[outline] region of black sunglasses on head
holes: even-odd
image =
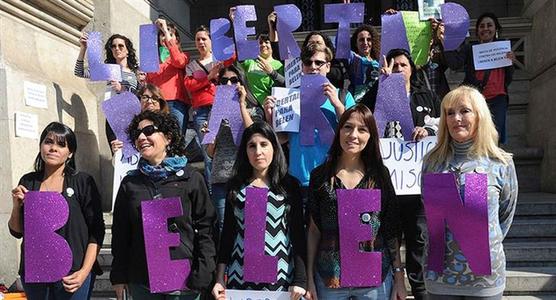
[[[137,140],[138,138],[141,134],[142,132],[146,137],[150,136],[156,132],[159,132],[159,128],[154,125],[150,125],[146,126],[141,129],[134,129],[131,133],[133,140]]]
[[[239,79],[237,76],[232,76],[234,77],[221,77],[219,81],[220,85],[225,85],[229,83],[227,82],[231,82],[232,84],[236,84],[241,81]]]

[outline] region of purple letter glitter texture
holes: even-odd
[[[259,53],[258,41],[254,40],[248,40],[248,35],[255,35],[255,27],[247,27],[246,22],[249,21],[257,21],[256,13],[254,5],[240,5],[236,7],[234,19],[234,33],[237,46],[238,50],[238,61],[243,61],[247,59],[253,59],[258,57]]]
[[[131,122],[135,115],[139,114],[141,110],[139,101],[133,93],[127,91],[118,94],[107,100],[102,102],[101,105],[103,111],[108,121],[118,140],[123,141],[123,155],[122,159],[125,160],[134,155],[137,151],[133,146],[134,141],[130,141],[126,132],[126,130]]]
[[[309,75],[302,75],[301,80],[301,87],[300,92],[301,96],[300,131],[299,129],[300,139],[300,144],[306,146],[315,144],[315,129],[318,130],[318,136],[322,144],[331,145],[334,137],[334,131],[320,108],[327,99],[323,91],[323,84],[330,82],[325,76],[311,74]]]
[[[244,250],[244,273],[243,277],[245,281],[258,283],[262,282],[267,283],[275,283],[277,280],[278,266],[278,258],[274,256],[265,255],[265,240],[266,226],[267,204],[267,197],[268,189],[264,188],[249,188],[246,189],[246,196],[244,212],[245,227]]]
[[[404,49],[410,51],[409,43],[407,39],[406,29],[404,24],[403,17],[401,13],[397,13],[391,15],[385,14],[381,16],[382,21],[381,34],[381,45],[380,43],[381,52],[380,56],[381,66],[383,65],[383,56],[386,56],[389,51],[393,49]]]
[[[178,247],[181,242],[179,233],[168,231],[168,219],[174,217],[183,216],[183,210],[180,198],[165,198],[141,202],[143,226],[149,281],[150,291],[156,293],[182,290],[186,288],[186,280],[189,275],[191,267],[188,259],[172,260],[170,256],[169,247]]]
[[[456,3],[450,2],[441,5],[441,13],[445,27],[444,51],[449,51],[458,49],[459,47],[465,39],[470,25],[470,21],[468,13],[464,7]]]
[[[64,197],[59,193],[53,192],[42,192],[30,191],[25,194],[24,215],[24,246],[25,274],[24,278],[26,283],[42,283],[55,282],[60,280],[69,273],[72,265],[72,252],[66,240],[55,232],[66,224],[69,216],[69,208],[68,203]]]
[[[364,19],[364,15],[365,3],[349,3],[345,4],[324,4],[324,15],[325,23],[331,23],[338,22],[338,27],[336,39],[336,58],[345,59],[349,58],[351,49],[350,44],[350,23],[363,23]]]
[[[374,241],[370,224],[361,224],[361,215],[364,213],[376,212],[381,210],[381,191],[377,189],[336,189],[338,206],[338,221],[340,244],[340,287],[360,287],[379,286],[382,281],[381,273],[382,265],[382,252],[365,252],[360,250],[359,244],[369,240]]]
[[[93,81],[102,81],[107,80],[122,81],[121,70],[120,65],[116,64],[105,64],[103,61],[103,45],[101,39],[101,32],[90,32],[88,36],[87,47],[88,45],[87,56],[90,74],[90,79]]]
[[[401,73],[393,73],[388,76],[381,76],[378,89],[377,98],[374,115],[376,120],[379,136],[383,136],[387,122],[392,121],[399,121],[402,131],[405,140],[411,140],[414,126],[412,115],[409,103],[409,99],[405,87],[405,79]]]
[[[210,31],[212,42],[212,48],[214,57],[219,61],[223,61],[227,60],[231,58],[235,51],[235,47],[234,42],[232,38],[225,35],[230,30],[230,23],[228,19],[222,18],[217,19],[212,19],[210,22]]]
[[[450,173],[433,173],[424,175],[423,190],[423,198],[429,236],[428,268],[436,272],[442,272],[445,254],[446,226],[448,226],[469,264],[471,271],[477,275],[491,275],[490,249],[489,243],[487,174],[465,174],[464,199],[461,198],[456,182],[454,174]]]
[[[139,26],[140,36],[140,70],[144,72],[158,72],[159,70],[158,40],[158,29],[156,25],[152,24],[145,24]]]
[[[239,99],[236,86],[228,85],[218,85],[216,88],[216,92],[213,106],[212,108],[208,125],[210,130],[205,135],[201,144],[208,144],[213,143],[220,128],[222,120],[227,120],[233,136],[235,144],[239,145],[244,128],[239,105]]]
[[[298,7],[293,4],[288,4],[284,5],[280,5],[273,7],[277,15],[277,31],[279,38],[279,43],[280,59],[285,60],[291,58],[295,58],[300,56],[300,49],[292,33],[294,31],[301,25],[301,13]]]

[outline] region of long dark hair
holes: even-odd
[[[495,14],[490,12],[485,12],[487,13],[484,13],[479,16],[475,25],[475,30],[477,37],[478,35],[478,29],[480,24],[484,18],[490,18],[494,21],[495,29],[498,34],[501,32],[502,28],[501,24],[500,24],[498,19],[496,15]],[[496,39],[496,34],[495,37]]]
[[[379,35],[376,29],[370,25],[364,24],[356,29],[352,35],[350,40],[351,44],[351,50],[358,54],[357,41],[357,37],[360,32],[365,31],[369,32],[372,38],[371,58],[378,60],[380,57],[380,40]]]
[[[105,45],[106,56],[105,63],[116,64],[116,60],[112,53],[111,48],[113,40],[117,38],[124,40],[126,47],[128,51],[127,64],[130,69],[134,72],[138,70],[138,62],[133,44],[130,39],[125,36],[118,34],[113,34],[107,41]]]
[[[386,167],[384,166],[380,150],[379,136],[375,119],[372,113],[368,107],[362,104],[357,104],[344,112],[341,117],[335,135],[334,140],[330,148],[325,164],[325,170],[326,178],[332,180],[336,173],[336,169],[339,163],[343,150],[340,144],[340,133],[342,128],[352,115],[357,114],[361,117],[370,134],[370,138],[362,152],[360,158],[364,165],[365,170],[364,174],[370,179],[367,184],[367,188],[374,187],[374,183],[378,183],[382,188],[387,180],[390,180]]]
[[[44,128],[41,134],[39,142],[39,147],[40,147],[48,135],[54,134],[54,142],[60,145],[67,146],[69,150],[72,155],[66,160],[64,172],[70,174],[74,174],[76,169],[75,162],[75,153],[77,149],[77,141],[76,136],[72,129],[66,125],[58,122],[52,122]],[[43,159],[39,150],[34,163],[34,171],[42,173],[45,169],[45,163]]]
[[[170,114],[162,112],[156,112],[145,110],[147,111],[142,112],[134,117],[127,129],[128,137],[135,148],[135,142],[133,133],[137,128],[140,122],[144,120],[149,120],[153,122],[153,125],[169,139],[166,156],[168,157],[175,156],[183,156],[186,152],[185,139],[181,132],[181,130],[177,120]]]
[[[270,189],[282,194],[286,194],[286,186],[283,181],[290,176],[287,175],[287,166],[286,159],[277,137],[271,126],[265,122],[255,122],[244,130],[237,154],[233,169],[233,174],[231,178],[228,182],[228,199],[235,199],[235,197],[242,187],[250,184],[249,180],[253,175],[253,167],[250,163],[247,154],[247,144],[253,135],[258,134],[269,140],[273,148],[273,157],[267,173],[269,178],[270,185]]]
[[[246,98],[248,106],[249,107],[251,107],[260,106],[260,105],[250,90],[249,86],[247,83],[247,79],[242,69],[233,65],[229,65],[231,66],[224,67],[220,69],[218,76],[218,78],[220,78],[228,71],[234,72],[238,78],[241,85],[245,87],[247,94]]]

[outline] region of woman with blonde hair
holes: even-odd
[[[464,191],[466,174],[482,173],[487,175],[488,189],[487,205],[488,209],[488,225],[491,266],[491,275],[479,275],[472,272],[467,259],[454,239],[451,230],[446,227],[446,253],[443,259],[445,263],[442,272],[436,272],[425,267],[425,284],[429,299],[501,299],[505,286],[505,258],[502,242],[509,230],[515,210],[518,191],[518,184],[512,156],[497,146],[498,134],[483,95],[473,87],[461,86],[447,94],[441,104],[441,114],[438,135],[438,143],[425,158],[423,165],[423,177],[428,173],[453,173],[459,190]]]

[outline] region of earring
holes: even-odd
[[[498,31],[496,31],[495,34],[495,38],[498,39]]]

